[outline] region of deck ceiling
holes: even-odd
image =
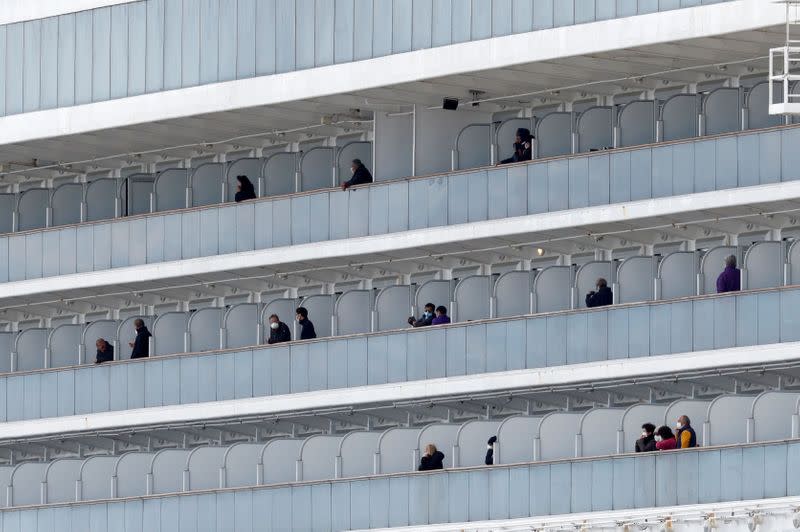
[[[474,99],[472,91],[480,91],[479,99],[487,100],[477,108],[463,104],[457,112],[510,110],[531,107],[550,106],[556,103],[675,87],[733,77],[766,75],[768,49],[783,42],[783,27],[776,26],[756,30],[516,65],[498,69],[472,72],[318,98],[133,125],[81,134],[0,146],[0,169],[19,173],[0,176],[0,183],[5,183],[121,168],[140,164],[196,157],[251,148],[268,148],[317,137],[338,135],[372,129],[370,119],[374,111],[404,112],[413,104],[440,108],[443,97],[456,97],[466,104]],[[282,133],[296,128],[310,128],[299,132]],[[55,168],[36,168],[53,164],[61,165]],[[322,125],[323,119],[339,124]]]

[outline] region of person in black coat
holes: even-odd
[[[289,328],[285,323],[281,322],[276,314],[272,314],[269,318],[270,329],[270,333],[268,341],[268,344],[273,344],[287,342],[291,341],[291,333]]]
[[[432,325],[434,317],[435,304],[431,303],[426,303],[424,307],[424,311],[423,315],[416,319],[412,316],[408,318],[408,323],[413,327],[423,327]]]
[[[613,304],[613,294],[611,289],[607,285],[607,281],[603,278],[599,278],[596,283],[596,291],[592,291],[587,294],[585,301],[588,308],[606,306]]]
[[[443,462],[445,455],[441,452],[437,450],[436,446],[432,444],[428,444],[425,449],[425,453],[421,459],[418,467],[418,471],[422,471],[439,470],[443,469]]]
[[[243,175],[240,175],[236,177],[238,182],[237,187],[237,191],[235,195],[235,202],[239,202],[247,200],[255,199],[256,197],[254,186],[247,176]]]
[[[313,339],[317,337],[313,323],[308,318],[308,310],[303,307],[296,308],[296,318],[301,327],[300,338],[302,340]]]
[[[346,190],[352,186],[363,184],[372,183],[373,179],[372,175],[360,159],[354,159],[351,164],[351,169],[352,175],[351,179],[342,184],[342,190]]]
[[[490,437],[487,443],[487,451],[485,457],[485,465],[493,465],[494,444],[497,442],[497,435]]]
[[[527,128],[517,128],[516,137],[514,145],[514,153],[512,157],[503,160],[498,164],[507,164],[526,161],[530,161],[532,158],[532,145],[533,137]]]
[[[96,340],[96,346],[97,350],[96,355],[96,364],[112,361],[114,360],[114,350],[112,345],[108,343],[104,338],[100,338]]]
[[[135,329],[137,333],[134,342],[129,342],[129,346],[132,348],[131,359],[149,357],[149,339],[152,335],[151,334],[145,325],[143,319],[136,319],[134,322]]]
[[[656,429],[655,425],[650,423],[646,423],[641,426],[643,431],[641,436],[635,443],[635,452],[649,452],[656,451],[655,431]]]

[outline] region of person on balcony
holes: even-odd
[[[447,308],[443,306],[438,306],[435,310],[435,316],[432,321],[430,325],[440,325],[447,324],[451,323],[450,317],[447,314]]]
[[[635,444],[635,452],[651,452],[656,450],[655,432],[656,428],[652,423],[644,423],[642,426],[642,433],[640,439],[637,440]]]
[[[533,137],[528,128],[517,128],[514,146],[514,154],[509,158],[503,160],[498,164],[508,164],[532,160],[532,145]]]
[[[677,447],[683,449],[697,447],[697,442],[695,430],[691,426],[689,416],[683,415],[678,418],[676,425],[677,431],[676,430]]]
[[[737,267],[737,259],[733,254],[725,258],[725,269],[721,272],[716,281],[717,293],[722,293],[740,291],[741,272]]]
[[[114,350],[112,345],[102,338],[98,338],[96,341],[96,346],[97,350],[96,355],[96,364],[100,364],[105,362],[109,362],[114,360]]]
[[[408,318],[408,323],[413,327],[423,327],[432,325],[434,317],[434,313],[435,307],[433,303],[426,303],[424,307],[424,312],[420,317],[416,319],[412,316]]]
[[[346,190],[352,186],[371,183],[373,182],[373,178],[370,172],[362,162],[360,159],[353,159],[351,163],[351,168],[352,176],[350,180],[346,181],[342,184],[342,190]]]
[[[484,461],[485,465],[494,465],[494,446],[498,439],[496,435],[492,435],[487,442],[487,449]]]
[[[308,319],[308,310],[303,307],[296,308],[296,318],[301,327],[300,338],[302,340],[313,339],[317,337],[313,323]]]
[[[588,308],[598,307],[611,305],[613,302],[613,295],[612,290],[608,287],[607,282],[604,278],[598,278],[596,282],[596,291],[590,291],[586,296],[585,301]]]
[[[663,450],[671,450],[677,448],[677,442],[673,433],[669,427],[665,426],[661,426],[657,431],[655,437],[656,444],[656,449],[660,451]]]
[[[137,319],[134,321],[134,325],[136,332],[136,336],[134,342],[129,342],[129,346],[132,348],[131,359],[142,358],[149,357],[149,338],[152,336],[142,319]]]
[[[240,202],[255,199],[256,197],[254,186],[247,176],[243,175],[236,176],[238,182],[237,187],[237,191],[235,195],[235,202]]]
[[[428,444],[425,448],[425,453],[421,459],[418,467],[418,471],[422,471],[439,470],[443,469],[443,461],[445,456],[440,450],[439,452],[434,444]]]
[[[285,323],[281,322],[279,318],[276,314],[272,314],[269,318],[270,336],[269,334],[268,344],[276,344],[291,341],[291,333],[289,328]]]

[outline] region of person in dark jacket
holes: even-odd
[[[495,436],[490,437],[487,443],[487,451],[485,457],[485,465],[493,465],[494,444],[498,441],[496,434]]]
[[[432,444],[428,444],[425,449],[425,453],[422,457],[417,471],[422,471],[439,470],[443,469],[443,462],[445,455],[441,452],[437,450],[436,446]]]
[[[611,289],[607,285],[607,281],[603,278],[599,278],[596,283],[596,291],[592,291],[587,294],[585,300],[586,306],[590,308],[594,307],[607,306],[613,304],[613,294]]]
[[[273,344],[291,341],[291,333],[289,328],[285,323],[281,322],[276,314],[272,314],[269,318],[270,333],[268,341],[268,344]]]
[[[640,439],[637,440],[635,444],[635,452],[651,452],[656,450],[655,432],[656,428],[652,423],[646,423],[641,426],[643,431]]]
[[[254,186],[247,176],[243,175],[240,175],[236,177],[238,182],[237,187],[237,191],[235,195],[235,202],[239,202],[247,200],[255,199],[256,197]]]
[[[717,293],[740,291],[741,272],[737,267],[737,261],[735,255],[730,255],[725,260],[725,269],[721,272],[716,281]]]
[[[301,327],[300,338],[302,340],[313,339],[317,337],[313,323],[308,318],[308,310],[303,307],[296,308],[296,318]]]
[[[351,164],[351,169],[352,175],[351,179],[342,184],[342,190],[346,190],[351,187],[357,185],[371,183],[373,182],[373,178],[370,172],[362,162],[360,159],[354,159]]]
[[[498,164],[507,164],[525,161],[530,161],[532,158],[532,144],[533,138],[530,132],[527,128],[519,128],[516,133],[516,137],[514,145],[514,153],[512,157],[503,160]]]
[[[448,324],[452,322],[447,314],[447,310],[446,307],[442,306],[438,306],[435,311],[435,316],[432,321],[430,325],[437,325]]]
[[[96,364],[100,364],[105,362],[109,362],[114,360],[114,350],[112,345],[102,338],[98,338],[96,341],[96,346],[97,350],[96,355]]]
[[[149,357],[149,339],[152,335],[151,334],[145,325],[143,319],[136,319],[134,322],[134,326],[137,333],[134,342],[129,342],[129,346],[132,348],[131,359]]]
[[[429,326],[433,323],[435,307],[433,303],[426,303],[424,307],[424,312],[420,317],[416,319],[412,316],[408,318],[408,323],[413,327],[420,327]]]
[[[691,426],[689,416],[683,415],[678,418],[676,425],[677,430],[676,433],[677,447],[683,449],[697,447],[697,442],[695,430]]]

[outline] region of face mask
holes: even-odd
[[[662,437],[658,435],[655,436],[655,441],[659,442],[662,441]]]
[[[641,435],[642,438],[646,438],[647,437],[647,433],[643,431]]]
[[[681,422],[677,422],[676,424],[676,428],[680,430],[683,426]]]
[[[277,322],[273,322],[269,324],[271,329],[275,330],[279,328],[279,323]]]
[[[429,317],[433,314],[427,311],[425,311],[424,314],[425,317]]]

